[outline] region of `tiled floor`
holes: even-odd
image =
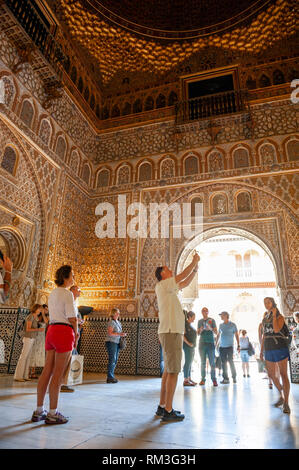
[[[85,374],[84,383],[75,387],[75,393],[65,393],[60,395],[60,411],[71,418],[67,424],[58,426],[48,426],[42,423],[31,423],[30,418],[36,403],[36,382],[18,383],[13,381],[13,376],[0,375],[0,448],[5,449],[73,448],[88,449],[173,449],[177,448],[222,449],[269,449],[274,448],[293,449],[299,447],[299,385],[292,384],[290,404],[292,413],[288,416],[272,406],[277,396],[276,391],[268,389],[267,382],[256,370],[256,364],[252,364],[251,378],[244,379],[240,370],[237,384],[221,385],[214,389],[208,381],[206,387],[183,388],[181,374],[175,398],[175,408],[185,412],[187,418],[182,422],[162,424],[154,415],[159,398],[160,378],[119,376],[119,384],[105,384],[105,376],[97,374]]]

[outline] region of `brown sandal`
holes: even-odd
[[[183,385],[184,386],[194,386],[194,384],[193,384],[188,381],[186,383],[184,380]]]

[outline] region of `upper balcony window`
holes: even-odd
[[[225,115],[243,111],[245,108],[245,93],[240,90],[239,85],[238,70],[236,66],[224,68],[211,71],[207,71],[194,75],[189,75],[181,78],[183,101],[176,104],[176,117],[177,123],[181,123],[210,118],[214,116]]]
[[[211,78],[203,79],[196,80],[188,83],[188,99],[199,98],[205,96],[212,95],[225,92],[232,91],[234,90],[234,85],[233,76],[231,72],[230,74],[221,76],[216,76]]]

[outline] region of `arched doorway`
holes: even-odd
[[[177,258],[176,271],[180,273],[190,261],[194,250],[198,251],[201,257],[199,272],[191,285],[182,292],[182,303],[188,309],[194,310],[197,317],[201,318],[200,310],[204,306],[208,307],[211,315],[219,326],[220,320],[219,313],[224,310],[229,312],[231,320],[237,325],[238,329],[246,329],[253,342],[258,342],[258,326],[264,312],[263,298],[267,296],[274,297],[280,307],[280,295],[277,262],[267,244],[254,234],[245,230],[235,227],[226,227],[224,228],[215,228],[207,230],[190,241],[181,252]]]
[[[11,258],[14,268],[14,273],[17,269],[23,271],[26,258],[26,247],[25,242],[22,235],[16,229],[9,226],[0,226],[0,248],[3,253]]]

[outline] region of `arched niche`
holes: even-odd
[[[82,172],[82,178],[84,182],[89,186],[90,180],[91,171],[89,166],[88,163],[86,163],[83,165]]]
[[[159,95],[156,100],[156,107],[157,109],[162,108],[166,106],[166,99],[164,95],[163,94],[159,94]]]
[[[42,119],[42,121],[40,125],[39,134],[39,136],[45,145],[48,146],[50,141],[52,130],[51,126],[48,120],[46,119]]]
[[[173,159],[171,158],[167,158],[167,157],[163,159],[160,164],[160,178],[170,178],[175,176],[175,163]]]
[[[78,174],[78,172],[80,164],[80,157],[77,150],[73,150],[70,157],[69,164],[70,168],[77,174]]]
[[[177,93],[173,91],[171,91],[168,98],[168,106],[173,106],[177,103],[178,99]]]
[[[122,114],[123,116],[131,114],[131,108],[132,108],[130,103],[128,102],[126,102],[122,110]]]
[[[126,184],[130,183],[131,179],[131,169],[128,164],[124,164],[119,167],[117,171],[117,184]]]
[[[259,150],[260,164],[263,165],[271,165],[277,162],[277,155],[275,146],[271,143],[266,142],[259,146]]]
[[[110,183],[110,171],[106,168],[104,168],[99,171],[97,175],[97,188],[99,188],[108,187]]]
[[[66,142],[63,136],[60,135],[57,139],[55,151],[58,156],[63,160],[65,159],[66,153]]]
[[[211,213],[214,215],[228,214],[228,198],[226,194],[224,193],[217,193],[213,195],[212,194],[210,203],[211,209]]]
[[[26,246],[24,239],[20,232],[13,227],[7,226],[3,226],[2,227],[0,223],[0,237],[4,242],[6,246],[7,253],[11,259],[13,263],[14,270],[23,270],[25,265],[27,253]]]
[[[152,164],[149,162],[145,162],[141,163],[138,169],[138,181],[147,181],[152,180]]]
[[[191,200],[191,217],[195,217],[196,213],[196,204],[203,204],[203,201],[201,196],[195,195]]]
[[[223,155],[220,151],[216,150],[212,150],[208,155],[208,172],[215,172],[224,170],[224,159]]]
[[[251,194],[247,191],[240,191],[236,196],[236,211],[239,212],[248,212],[252,211],[252,203]]]
[[[287,142],[286,146],[288,158],[289,161],[295,161],[299,160],[299,140],[297,139],[292,139]]]
[[[154,99],[150,96],[148,96],[145,101],[144,110],[146,111],[153,110],[154,108]]]
[[[13,146],[9,145],[7,145],[4,150],[1,160],[1,168],[2,168],[13,176],[17,175],[16,174],[18,163],[18,154],[16,150]]]
[[[33,106],[29,100],[25,99],[23,102],[21,111],[20,115],[20,119],[30,128],[31,128],[33,120],[34,114],[34,110]]]
[[[234,168],[245,168],[250,166],[249,157],[249,153],[248,149],[244,148],[245,147],[241,147],[236,149],[233,151],[233,156]]]
[[[195,155],[188,155],[184,160],[184,173],[186,176],[191,175],[198,174],[199,172],[199,166],[198,157]]]

